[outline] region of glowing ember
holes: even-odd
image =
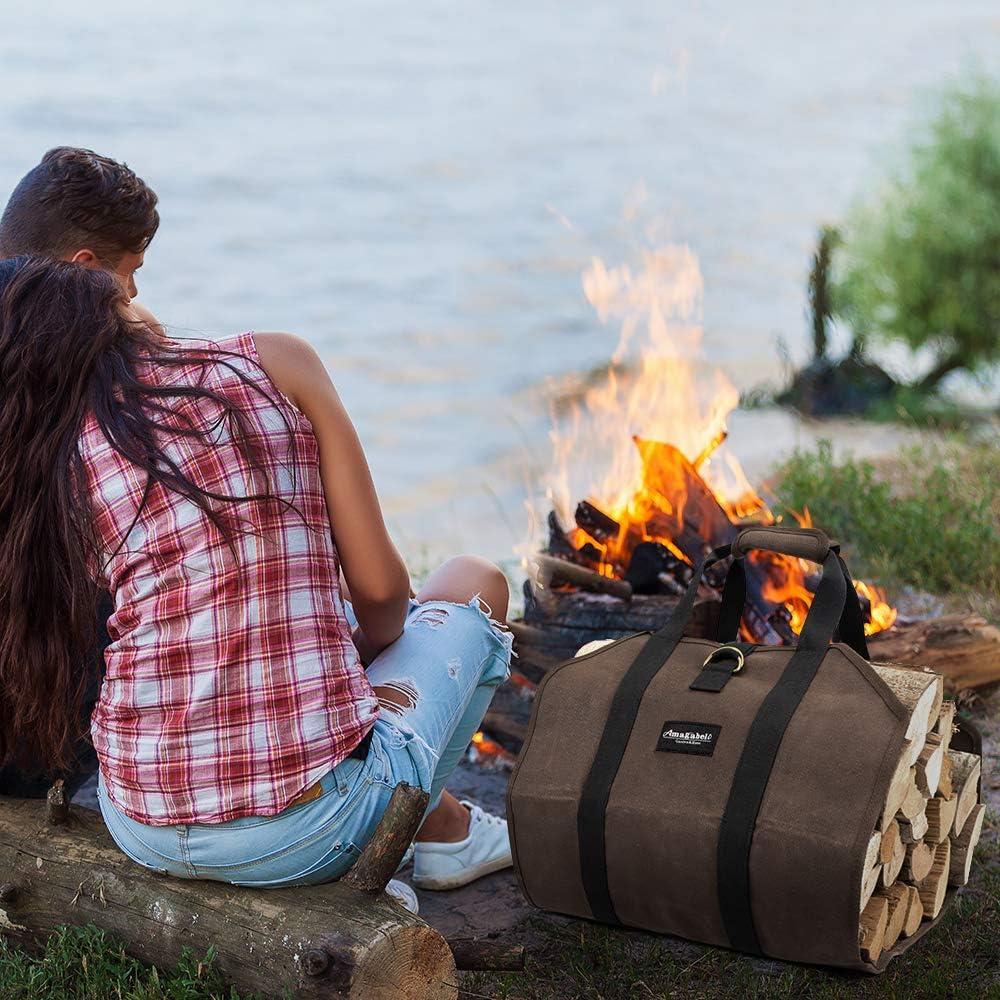
[[[495,770],[512,770],[516,757],[499,744],[485,736],[483,732],[479,731],[473,735],[469,750],[470,759],[474,762]]]
[[[572,523],[573,498],[587,497],[599,524],[580,523],[565,536],[584,562],[606,577],[624,578],[638,544],[658,542],[671,557],[691,567],[710,548],[731,540],[742,523],[775,523],[776,519],[726,446],[726,420],[738,403],[738,393],[726,376],[700,359],[702,279],[696,258],[686,247],[671,247],[643,255],[641,270],[635,273],[627,266],[610,268],[596,259],[583,275],[584,292],[604,323],[613,318],[622,325],[619,343],[603,380],[583,394],[572,407],[570,419],[552,433],[557,477],[548,495],[563,524]],[[813,596],[809,583],[817,568],[801,560],[761,551],[749,556],[760,580],[760,597],[766,605],[781,609],[791,631],[799,633]],[[879,589],[859,581],[856,587],[869,614],[868,635],[889,627],[897,616]],[[798,519],[804,527],[812,524],[807,510]]]

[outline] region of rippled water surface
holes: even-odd
[[[704,3],[445,3],[278,4],[178,1],[167,4],[5,4],[0,56],[3,75],[0,189],[5,193],[50,145],[83,144],[128,161],[161,195],[163,224],[139,278],[143,301],[177,330],[221,334],[244,328],[293,330],[320,349],[361,430],[392,525],[406,553],[418,564],[463,547],[503,559],[528,530],[523,499],[543,484],[548,453],[546,380],[607,361],[618,332],[600,324],[581,292],[580,273],[594,255],[617,264],[672,240],[690,244],[703,266],[705,354],[742,388],[778,377],[777,338],[797,357],[805,353],[804,282],[816,226],[839,215],[931,88],[972,60],[996,66],[1000,24],[995,2],[850,1],[836,5]],[[741,414],[734,429],[752,470],[766,468],[775,441],[787,446],[801,431],[782,415]]]

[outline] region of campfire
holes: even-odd
[[[635,439],[643,460],[643,487],[623,510],[610,514],[589,500],[579,502],[574,513],[575,526],[567,531],[554,511],[548,517],[549,535],[545,553],[583,568],[585,572],[574,572],[549,562],[540,562],[541,576],[536,578],[560,588],[581,588],[627,597],[634,594],[679,596],[689,584],[694,566],[712,548],[732,541],[740,528],[750,523],[773,524],[776,520],[762,500],[756,496],[746,501],[754,505],[752,515],[732,515],[698,473],[698,468],[670,444]],[[752,552],[748,557],[748,600],[741,631],[747,641],[774,644],[792,643],[801,629],[819,578],[818,569],[799,559],[768,552]],[[859,580],[856,584],[864,615],[866,633],[871,635],[890,627],[897,617],[881,589]],[[709,574],[708,585],[721,593],[725,569],[717,569]],[[622,581],[628,587],[606,588],[600,578]],[[795,518],[802,527],[812,526],[808,510]]]
[[[549,492],[555,508],[547,518],[548,533],[535,581],[542,586],[610,593],[615,596],[658,595],[677,597],[689,583],[692,569],[711,548],[730,542],[747,523],[773,524],[778,520],[748,480],[735,456],[726,450],[726,421],[740,400],[736,389],[720,371],[700,362],[702,281],[695,256],[684,247],[645,253],[639,272],[594,261],[584,275],[584,290],[603,321],[616,318],[622,323],[618,348],[604,376],[569,404],[570,414],[553,434],[558,481]],[[795,642],[818,582],[818,568],[795,558],[759,551],[748,558],[748,603],[741,630],[748,641],[772,644]],[[878,587],[858,583],[869,635],[887,629],[896,618]],[[593,478],[576,493],[583,497],[569,517],[574,484],[583,474]],[[708,585],[720,591],[725,567],[709,578]],[[812,523],[807,510],[796,517],[804,527]],[[571,563],[575,569],[558,566],[552,559]],[[609,587],[600,578],[622,584]]]
[[[638,270],[593,262],[584,275],[584,290],[603,321],[619,320],[622,334],[610,366],[587,386],[556,388],[553,472],[542,513],[524,554],[531,571],[524,584],[524,616],[510,623],[516,654],[509,683],[499,688],[468,755],[483,770],[508,770],[524,739],[536,685],[553,666],[570,659],[586,643],[658,629],[665,623],[699,560],[710,549],[731,540],[743,525],[777,522],[762,494],[753,488],[727,442],[726,420],[738,403],[738,392],[720,372],[700,360],[700,275],[695,257],[684,247],[645,254]],[[946,674],[954,691],[1000,681],[1000,630],[971,614],[901,621],[878,587],[857,581],[874,659],[925,664]],[[747,605],[742,627],[745,639],[764,644],[794,643],[818,584],[819,568],[798,559],[762,552],[748,556]],[[715,637],[724,567],[710,575],[698,595],[690,634]],[[808,509],[795,516],[803,527],[812,524]]]

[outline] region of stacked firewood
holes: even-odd
[[[859,942],[863,957],[874,963],[901,938],[915,934],[923,921],[938,917],[949,886],[964,886],[969,878],[973,854],[982,829],[985,808],[979,801],[981,757],[951,749],[955,710],[954,701],[943,702],[943,680],[940,674],[873,663],[873,667],[910,714],[906,736],[879,821],[868,844],[860,901]]]

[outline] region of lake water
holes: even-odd
[[[419,565],[461,548],[507,559],[528,530],[524,499],[544,489],[548,454],[547,380],[607,362],[618,332],[601,324],[583,296],[580,274],[594,255],[613,265],[632,261],[643,248],[686,242],[699,257],[704,278],[704,356],[742,388],[779,379],[778,338],[796,359],[806,355],[805,279],[817,225],[838,218],[932,89],[971,61],[996,68],[1000,28],[997,4],[985,0],[846,2],[835,5],[635,2],[575,5],[545,2],[298,4],[175,1],[168,4],[5,4],[0,56],[3,78],[0,192],[4,193],[53,144],[86,145],[128,162],[160,193],[163,223],[139,278],[141,298],[175,331],[219,335],[247,328],[292,330],[319,348],[362,433],[393,530],[407,556]],[[748,414],[734,418],[734,439],[751,472],[764,472],[776,450],[817,434],[781,414]],[[855,436],[863,447],[886,446],[866,432]]]

